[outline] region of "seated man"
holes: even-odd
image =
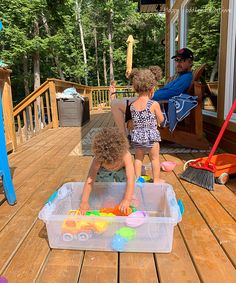
[[[193,52],[187,48],[183,48],[178,50],[175,56],[170,59],[175,59],[176,65],[176,70],[177,74],[175,79],[168,83],[162,88],[158,90],[156,90],[152,99],[156,101],[160,101],[167,100],[174,96],[180,95],[182,93],[186,92],[191,83],[193,78],[191,69],[193,62]],[[113,116],[115,122],[120,131],[126,133],[124,114],[128,114],[129,112],[127,108],[128,104],[123,100],[113,100],[111,105],[111,109]],[[137,98],[134,98],[129,100],[130,103]]]

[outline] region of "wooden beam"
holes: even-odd
[[[10,75],[11,71],[10,70],[6,70],[0,69],[0,79],[2,82],[2,103],[3,107],[4,127],[6,140],[6,144],[7,143],[11,142],[13,146],[13,150],[15,150],[17,145],[16,138],[15,128],[14,124],[13,109],[12,95],[11,90]]]
[[[58,113],[57,109],[56,94],[56,90],[55,83],[53,81],[49,81],[49,86],[50,94],[49,92],[51,105],[52,118],[53,128],[58,128],[59,126]]]

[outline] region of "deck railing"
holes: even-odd
[[[13,108],[13,115],[15,128],[16,142],[17,145],[22,143],[41,132],[46,130],[50,128],[57,128],[59,125],[57,105],[56,98],[56,94],[63,91],[65,89],[71,87],[75,87],[78,92],[85,96],[91,97],[91,87],[84,86],[79,84],[55,79],[48,79],[37,89],[20,102],[18,105]]]
[[[109,93],[109,87],[104,86],[98,87],[91,87],[71,82],[54,79],[47,79],[41,86],[26,97],[17,105],[13,109],[12,102],[10,80],[10,70],[6,75],[3,92],[4,125],[8,151],[12,151],[20,144],[43,131],[52,128],[57,128],[59,125],[57,102],[56,98],[58,93],[62,93],[66,88],[75,87],[77,92],[89,99],[90,111],[95,110],[103,110],[110,109],[111,103],[111,99]],[[130,86],[126,87],[116,87],[116,98],[129,97],[135,95]]]
[[[92,110],[103,109],[110,109],[111,105],[111,98],[109,92],[109,87],[105,86],[101,86],[99,87],[92,87],[91,107]],[[116,87],[115,98],[131,97],[135,95],[135,94],[131,86],[118,86],[120,87]]]

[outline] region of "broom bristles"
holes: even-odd
[[[185,180],[189,182],[197,185],[207,189],[211,192],[214,188],[214,173],[205,169],[196,168],[189,166],[180,176],[180,178]]]

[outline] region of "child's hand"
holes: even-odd
[[[89,204],[88,202],[81,202],[80,205],[80,209],[79,207],[81,215],[85,215],[88,210],[90,209]]]
[[[123,213],[128,214],[129,210],[128,210],[130,205],[130,201],[126,199],[123,199],[119,205],[119,210]]]

